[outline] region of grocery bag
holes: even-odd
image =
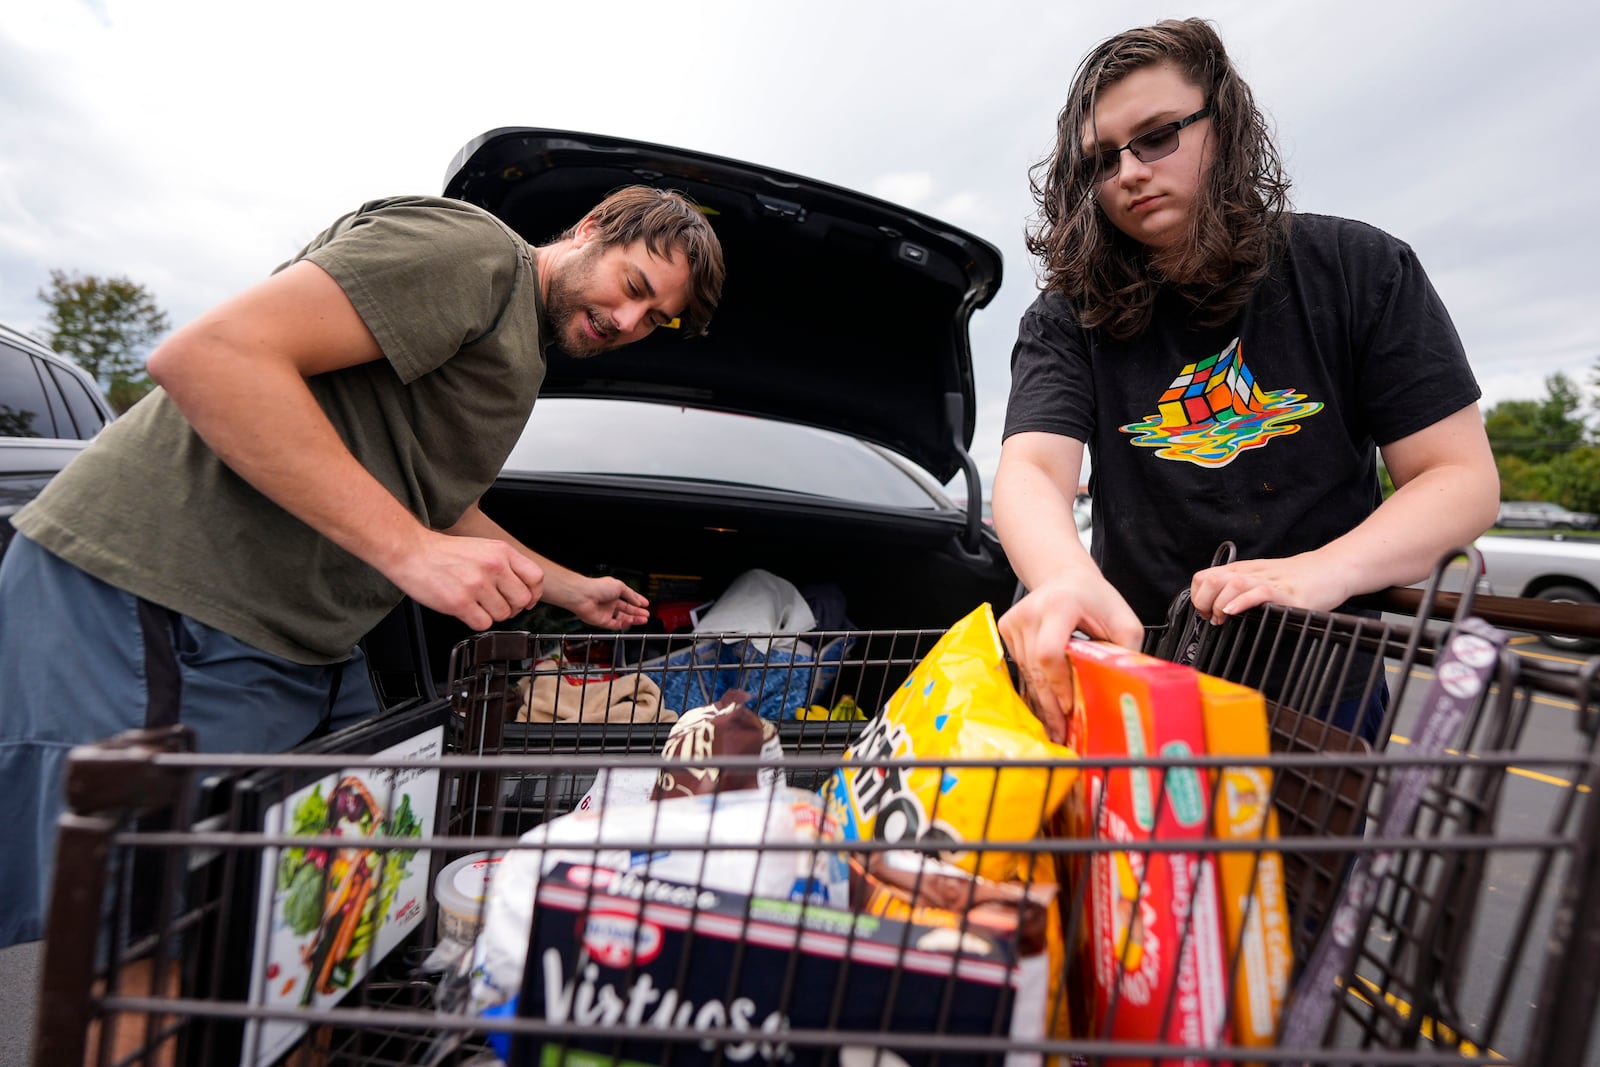
[[[708,636],[695,639],[690,646],[642,663],[637,666],[661,688],[661,705],[679,713],[714,703],[727,692],[736,689],[749,694],[748,704],[764,719],[775,720],[793,717],[794,709],[805,708],[825,695],[839,672],[839,665],[854,644],[856,635],[844,633],[814,650],[808,642],[793,637],[757,636]]]

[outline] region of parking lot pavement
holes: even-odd
[[[32,942],[0,950],[0,1067],[26,1067],[30,1060],[32,1034],[41,959],[42,942]]]

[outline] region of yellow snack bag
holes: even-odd
[[[1073,759],[1072,749],[1050,742],[1042,725],[1013,687],[991,606],[985,603],[951,628],[926,655],[846,754],[846,760],[915,759],[920,764],[914,768],[844,767],[834,773],[824,792],[845,840],[881,840],[941,852],[944,859],[980,876],[999,881],[1028,876],[1036,861],[1027,853],[962,847],[968,843],[1031,841],[1062,803],[1076,776],[1076,768],[1008,766],[1014,760]],[[968,759],[991,761],[982,767],[947,767],[943,761]]]

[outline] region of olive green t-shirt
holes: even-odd
[[[545,371],[542,310],[534,253],[529,245],[487,212],[460,201],[411,196],[375,201],[338,220],[289,262],[309,258],[338,282],[382,348],[384,359],[310,378],[308,385],[345,443],[359,461],[425,525],[447,529],[490,486],[526,423]],[[268,652],[307,664],[338,662],[403,596],[389,580],[268,500],[226,467],[196,434],[169,396],[159,388],[110,425],[13,520],[17,529],[50,551],[106,582],[208,624]]]

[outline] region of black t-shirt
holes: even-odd
[[[1190,305],[1170,291],[1158,296],[1151,327],[1134,341],[1121,342],[1079,326],[1071,300],[1054,291],[1041,294],[1023,316],[1012,358],[1012,380],[1004,434],[1041,430],[1085,441],[1092,463],[1090,486],[1095,512],[1093,554],[1102,571],[1148,626],[1163,622],[1168,605],[1227,539],[1237,544],[1239,559],[1281,557],[1320,547],[1361,523],[1381,502],[1374,447],[1395,442],[1473,403],[1480,394],[1451,319],[1410,247],[1370,225],[1325,216],[1295,215],[1287,248],[1232,323],[1214,328],[1195,324]]]

